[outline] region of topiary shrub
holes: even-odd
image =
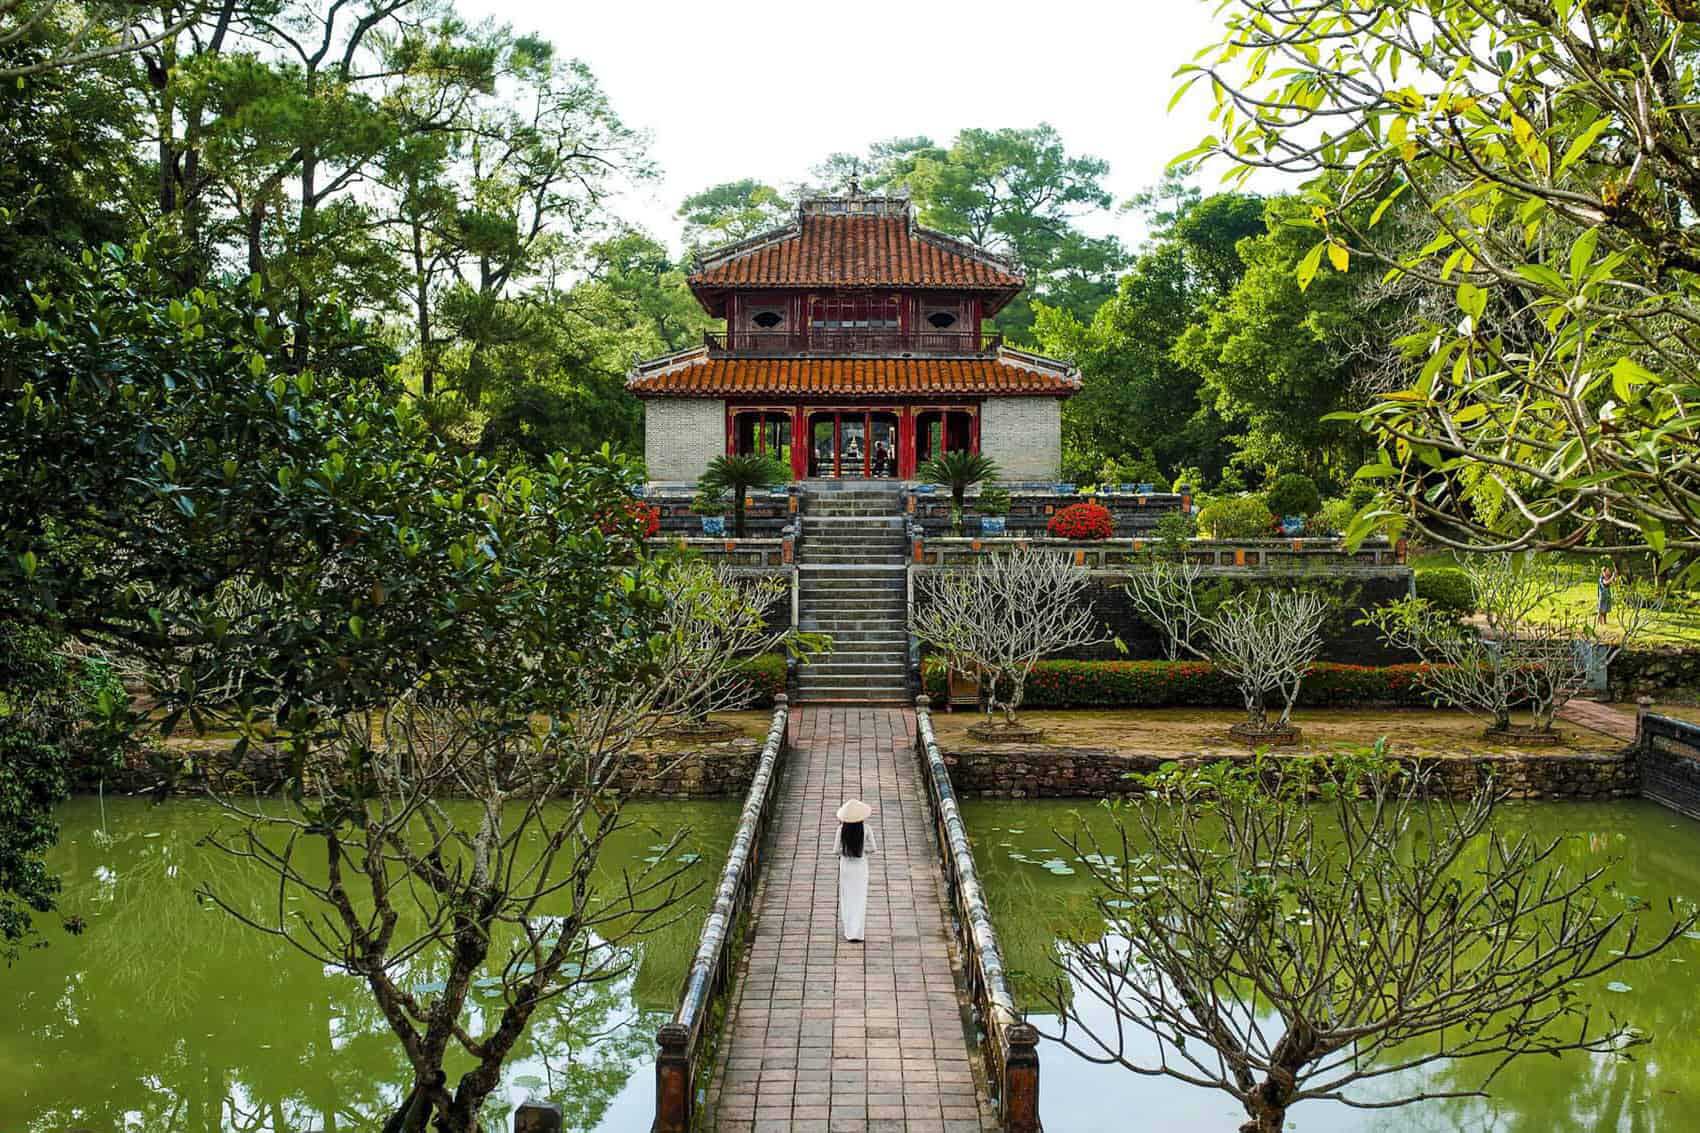
[[[1299,473],[1289,473],[1280,476],[1266,494],[1265,499],[1266,506],[1275,517],[1297,516],[1306,517],[1316,514],[1321,508],[1321,497],[1315,482],[1309,477]]]
[[[1083,540],[1103,540],[1111,538],[1114,533],[1114,521],[1110,512],[1100,504],[1093,502],[1084,502],[1065,507],[1052,516],[1046,527],[1052,536],[1068,539]]]
[[[1237,682],[1205,661],[1104,661],[1048,660],[1038,662],[1028,680],[1023,703],[1026,708],[1243,707],[1242,693]],[[1323,662],[1315,665],[1305,679],[1303,701],[1313,707],[1432,706],[1433,699],[1424,682],[1430,667],[1420,664],[1361,666]],[[928,658],[922,670],[923,691],[941,702],[947,695],[944,668],[937,658]]]
[[[1435,609],[1464,615],[1474,613],[1477,607],[1477,597],[1474,586],[1467,572],[1460,567],[1435,567],[1417,573],[1415,577],[1416,596],[1426,601]]]
[[[1209,539],[1251,539],[1267,537],[1274,522],[1274,516],[1262,499],[1252,496],[1241,496],[1215,500],[1203,507],[1197,517],[1198,527]]]

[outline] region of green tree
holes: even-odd
[[[1358,530],[1400,516],[1436,540],[1468,547],[1569,547],[1585,541],[1612,551],[1651,550],[1691,564],[1700,557],[1700,472],[1694,464],[1700,368],[1686,328],[1695,316],[1700,230],[1691,222],[1700,191],[1700,163],[1688,119],[1696,94],[1696,27],[1690,5],[1410,0],[1344,9],[1289,0],[1234,0],[1221,15],[1222,41],[1184,71],[1212,93],[1219,128],[1194,150],[1236,161],[1243,176],[1263,167],[1319,178],[1307,192],[1311,244],[1297,264],[1301,284],[1368,259],[1374,272],[1414,286],[1423,297],[1405,339],[1405,379],[1356,418],[1382,450],[1364,473],[1385,483],[1392,509],[1364,516]]]
[[[963,530],[963,512],[967,491],[976,485],[997,480],[1001,472],[995,461],[979,453],[964,451],[953,451],[939,454],[926,461],[918,470],[918,477],[922,482],[947,487],[951,497],[951,517],[953,534],[960,536]]]
[[[1106,162],[1094,157],[1069,154],[1054,126],[1043,124],[1029,129],[963,129],[949,148],[923,146],[924,139],[902,139],[874,152],[883,167],[874,183],[907,190],[916,203],[921,222],[993,250],[1009,253],[1027,276],[1029,290],[1002,311],[993,325],[1024,340],[1033,321],[1032,303],[1059,305],[1084,319],[1113,291],[1116,271],[1125,263],[1126,256],[1115,238],[1088,236],[1076,226],[1082,215],[1109,208],[1112,199],[1101,183],[1109,168]]]
[[[1204,387],[1204,375],[1176,353],[1176,344],[1189,329],[1203,322],[1244,271],[1236,249],[1243,239],[1265,231],[1262,199],[1235,193],[1204,198],[1173,180],[1135,200],[1150,218],[1153,234],[1111,296],[1086,321],[1062,309],[1040,305],[1034,334],[1042,351],[1073,360],[1082,371],[1082,391],[1064,405],[1065,445],[1085,455],[1094,476],[1102,459],[1151,459],[1170,478],[1184,467],[1199,467],[1214,479],[1230,458],[1229,422]]]
[[[747,495],[750,489],[764,489],[790,480],[790,470],[771,456],[753,455],[726,455],[715,457],[699,480],[699,490],[711,496],[729,493],[733,496],[734,532],[737,539],[746,537],[746,511]]]
[[[752,178],[715,185],[686,197],[675,214],[684,221],[684,239],[687,247],[700,250],[741,240],[786,223],[790,216],[791,203],[783,197],[778,189]]]

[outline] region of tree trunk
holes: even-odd
[[[1239,1133],[1283,1133],[1286,1110],[1296,1082],[1293,1074],[1279,1067],[1273,1067],[1270,1074],[1243,1103],[1250,1119],[1239,1127]]]
[[[734,531],[735,537],[741,539],[745,537],[746,531],[746,510],[747,488],[740,484],[734,491],[735,498],[734,505]]]

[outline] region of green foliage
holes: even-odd
[[[726,494],[723,488],[700,488],[693,496],[689,507],[694,514],[707,517],[724,516],[727,505]]]
[[[962,532],[962,512],[967,491],[977,484],[995,480],[1001,473],[995,461],[980,453],[964,451],[943,452],[923,463],[917,471],[918,478],[921,482],[949,487],[952,503],[952,519],[953,533],[960,536]]]
[[[735,537],[742,538],[746,536],[746,508],[747,494],[750,489],[766,489],[790,480],[790,469],[774,457],[760,454],[718,456],[712,460],[698,482],[699,492],[711,495],[729,493],[733,496]]]
[[[989,249],[1010,253],[1028,280],[1028,292],[1012,301],[994,320],[993,328],[1026,342],[1039,305],[1058,308],[1084,319],[1105,299],[1126,256],[1117,240],[1086,235],[1076,223],[1084,213],[1109,208],[1112,196],[1101,186],[1109,166],[1099,158],[1069,154],[1054,126],[1042,124],[1033,128],[963,129],[947,148],[920,137],[894,140],[875,146],[866,163],[868,188],[905,189],[916,204],[920,222]],[[835,171],[847,169],[856,159],[838,155],[829,160]]]
[[[1437,610],[1463,615],[1473,613],[1476,608],[1476,590],[1468,572],[1461,568],[1441,566],[1418,571],[1415,575],[1416,596]]]
[[[1102,661],[1046,660],[1038,662],[1027,682],[1024,706],[1031,708],[1243,707],[1239,682],[1204,661]],[[1423,682],[1425,666],[1410,664],[1370,667],[1321,662],[1314,666],[1304,681],[1305,702],[1317,707],[1426,706],[1433,702]],[[943,664],[931,659],[923,668],[923,684],[928,694],[938,700],[947,695]]]
[[[974,508],[977,513],[984,516],[1007,516],[1011,506],[1011,495],[1008,489],[995,482],[983,487],[974,502]]]
[[[771,707],[776,697],[786,691],[788,677],[786,656],[781,653],[767,653],[739,662],[734,670],[737,678],[746,682],[749,687],[748,703],[755,707]]]
[[[788,220],[792,205],[777,189],[753,179],[748,178],[719,184],[688,196],[677,209],[677,214],[685,223],[684,236],[686,246],[701,249],[738,241],[782,225]]]
[[[1172,510],[1164,513],[1153,527],[1153,548],[1156,553],[1166,558],[1178,560],[1184,555],[1192,538],[1197,534],[1197,522],[1190,513],[1179,510]]]
[[[1350,499],[1342,498],[1334,498],[1323,502],[1321,509],[1306,522],[1306,533],[1320,536],[1339,536],[1344,534],[1359,509],[1353,505]]]
[[[1065,448],[1109,455],[1138,454],[1152,463],[1146,473],[1118,475],[1120,480],[1156,480],[1184,465],[1201,465],[1215,474],[1232,455],[1226,439],[1231,425],[1203,395],[1203,373],[1175,355],[1175,346],[1188,327],[1201,322],[1239,273],[1238,242],[1264,230],[1261,199],[1239,194],[1203,198],[1171,181],[1138,199],[1153,223],[1153,236],[1112,294],[1090,314],[1039,305],[1033,334],[1041,350],[1074,361],[1082,371],[1082,391],[1064,403]],[[1079,483],[1099,476],[1096,462],[1087,470],[1069,471]]]
[[[1686,119],[1700,92],[1700,74],[1684,63],[1693,50],[1690,5],[1525,4],[1397,1],[1344,24],[1329,6],[1236,0],[1220,12],[1221,40],[1182,71],[1238,112],[1193,153],[1220,153],[1239,165],[1236,180],[1273,163],[1290,175],[1311,176],[1284,261],[1292,267],[1290,288],[1326,289],[1367,268],[1404,307],[1398,359],[1371,405],[1347,417],[1377,450],[1363,472],[1388,490],[1391,506],[1370,520],[1391,529],[1406,523],[1477,547],[1570,548],[1587,539],[1620,552],[1647,551],[1685,567],[1700,563],[1700,472],[1692,465],[1700,368],[1685,329],[1697,312],[1700,239],[1686,203],[1700,195],[1700,161]],[[1363,85],[1365,60],[1445,80]],[[1323,119],[1348,125],[1317,144],[1296,140],[1297,123]],[[1293,410],[1326,408],[1294,387]],[[1267,333],[1255,320],[1236,320],[1247,338]]]
[[[1265,495],[1265,502],[1270,512],[1277,517],[1293,516],[1308,517],[1319,511],[1322,505],[1320,494],[1314,481],[1301,473],[1288,473],[1279,477]]]
[[[1198,527],[1209,539],[1256,539],[1269,537],[1275,518],[1263,500],[1255,496],[1235,496],[1215,500],[1203,505],[1197,516]]]
[[[22,625],[9,598],[0,601],[0,959],[14,960],[20,947],[40,943],[33,915],[51,912],[61,883],[47,870],[44,858],[58,836],[52,809],[65,797],[75,773],[96,774],[112,768],[126,748],[129,701],[109,665],[97,659],[70,660],[63,651],[64,642],[50,629]]]

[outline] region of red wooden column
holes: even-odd
[[[863,462],[862,479],[871,479],[871,457],[872,451],[871,412],[864,410],[863,419]]]
[[[805,435],[807,416],[802,405],[792,407],[792,440],[791,463],[793,477],[800,480],[808,477],[808,464],[812,450],[812,438]]]
[[[897,470],[899,479],[907,480],[914,479],[916,468],[914,406],[906,405],[900,409],[898,428],[898,441]]]
[[[980,453],[980,421],[979,406],[970,408],[970,452]]]
[[[726,414],[725,439],[724,451],[727,456],[735,455],[737,411],[732,407],[728,407]]]

